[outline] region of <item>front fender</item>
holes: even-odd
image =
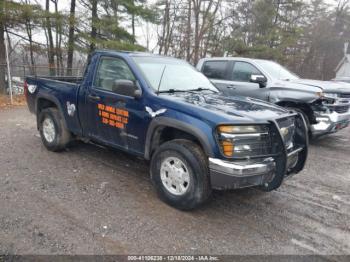
[[[145,148],[145,159],[149,160],[151,156],[152,148],[152,140],[156,131],[160,127],[170,127],[178,129],[192,135],[197,138],[205,152],[208,157],[214,157],[215,154],[213,149],[215,146],[215,141],[211,131],[208,133],[211,128],[208,126],[207,130],[204,131],[197,127],[193,124],[169,117],[155,117],[151,122],[148,129],[146,137]]]
[[[305,90],[296,90],[291,88],[287,88],[271,87],[270,90],[268,98],[269,102],[275,103],[276,104],[282,101],[287,101],[297,103],[303,103],[310,104],[321,98],[317,95],[317,92],[312,92]]]

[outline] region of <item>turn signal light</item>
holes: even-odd
[[[223,154],[228,157],[232,157],[233,155],[234,145],[232,141],[228,141],[226,140],[221,142]]]
[[[225,125],[221,125],[223,126],[219,126],[218,129],[219,133],[228,133],[233,134],[252,133],[257,133],[265,131],[263,130],[265,129],[261,126],[248,126],[250,125],[244,126],[239,126]]]

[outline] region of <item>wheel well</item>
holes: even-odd
[[[193,142],[199,145],[202,149],[203,151],[203,148],[200,142],[197,137],[185,131],[176,128],[164,126],[160,127],[158,127],[154,132],[153,136],[152,136],[150,152],[149,156],[151,157],[152,155],[159,146],[166,142],[176,139],[185,139]]]
[[[59,107],[53,102],[52,101],[45,98],[40,98],[39,100],[38,98],[37,107],[37,114],[38,114],[44,109],[52,107],[57,108]]]
[[[279,105],[278,106],[295,108],[300,110],[307,116],[310,123],[311,124],[317,123],[312,109],[311,106],[305,103],[301,103],[286,101],[282,101],[275,104]]]
[[[58,108],[57,104],[56,104],[50,100],[49,100],[45,98],[39,98],[37,102],[36,114],[37,116],[37,128],[39,131],[39,115],[41,111],[47,108]]]

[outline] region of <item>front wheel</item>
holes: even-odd
[[[153,155],[151,161],[151,178],[159,196],[164,202],[176,208],[183,210],[188,210],[196,208],[207,200],[211,193],[208,165],[205,154],[197,144],[187,140],[179,139],[167,142],[160,146]]]

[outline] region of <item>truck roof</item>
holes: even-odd
[[[216,60],[232,60],[249,61],[269,61],[271,60],[263,59],[250,58],[240,57],[212,57],[208,58],[204,58],[200,59],[203,61]]]
[[[172,57],[164,56],[160,55],[151,53],[150,52],[132,51],[116,50],[102,49],[98,49],[100,50],[95,50],[94,53],[114,54],[122,55],[135,56],[153,57],[165,57],[170,58]]]

